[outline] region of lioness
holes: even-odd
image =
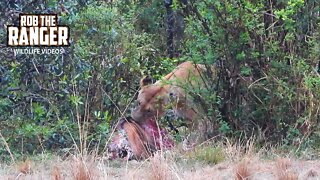
[[[184,62],[175,68],[172,72],[167,75],[162,79],[153,84],[152,83],[150,78],[142,78],[140,81],[141,90],[139,91],[137,99],[137,106],[131,112],[131,117],[138,122],[144,121],[151,118],[155,118],[162,117],[165,113],[168,108],[173,109],[176,115],[186,120],[189,124],[197,117],[199,112],[199,108],[196,108],[190,96],[188,96],[187,87],[191,87],[196,90],[204,87],[203,72],[207,70],[204,65],[196,64],[189,62]]]

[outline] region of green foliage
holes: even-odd
[[[318,84],[319,76],[315,68],[319,58],[319,52],[313,47],[319,47],[318,34],[316,28],[317,24],[314,20],[320,17],[311,13],[319,7],[319,3],[300,0],[288,0],[270,4],[263,1],[227,1],[223,3],[210,1],[204,1],[186,4],[181,4],[181,9],[186,8],[187,16],[186,34],[187,38],[184,49],[184,59],[191,59],[195,62],[201,62],[211,64],[217,61],[220,81],[213,81],[217,78],[208,76],[208,80],[215,88],[200,92],[201,96],[200,105],[206,109],[217,109],[213,113],[209,110],[207,118],[217,122],[219,132],[229,135],[236,135],[239,131],[247,134],[258,133],[256,129],[263,129],[267,140],[279,140],[283,138],[291,142],[295,138],[312,135],[317,129],[316,123],[319,119],[319,88]],[[215,93],[216,89],[220,89],[217,95],[222,98],[222,102],[208,101],[211,95]],[[302,128],[302,123],[310,125],[308,130]],[[302,39],[307,39],[307,43]],[[303,122],[298,121],[303,118]]]
[[[33,9],[38,9],[37,13],[57,12],[61,23],[70,26],[72,46],[63,49],[67,52],[62,55],[18,55],[13,58],[10,52],[1,51],[0,71],[1,75],[0,102],[0,115],[1,131],[10,147],[11,151],[18,154],[29,153],[35,153],[49,149],[52,150],[86,144],[84,141],[90,142],[88,147],[98,146],[102,148],[109,135],[111,124],[116,121],[132,100],[132,96],[136,93],[140,77],[147,74],[154,75],[158,78],[165,72],[169,71],[166,67],[172,68],[175,61],[164,59],[159,52],[163,52],[163,44],[153,42],[161,42],[163,38],[159,36],[164,29],[159,28],[164,23],[159,21],[161,11],[156,10],[163,4],[155,1],[151,5],[143,1],[139,4],[118,2],[110,3],[99,1],[79,1],[69,0],[56,7],[57,1],[40,1],[38,5],[34,3],[27,5],[30,1],[20,2],[0,2],[1,11],[8,14],[0,14],[9,24],[16,21],[16,10],[27,13],[34,13]],[[6,34],[1,33],[0,38],[4,45]],[[166,65],[161,69],[157,69],[163,61]],[[3,25],[0,32],[6,32]],[[149,24],[145,30],[143,24]],[[143,11],[134,10],[143,8]]]
[[[166,59],[166,32],[165,9],[162,1],[117,1],[113,2],[99,1],[68,0],[62,2],[54,0],[38,1],[34,3],[30,0],[24,1],[0,1],[0,15],[1,19],[0,36],[1,46],[6,44],[6,24],[17,23],[17,12],[32,13],[58,13],[60,23],[70,26],[72,46],[64,48],[65,53],[61,55],[16,55],[4,48],[0,52],[0,131],[15,154],[34,153],[48,149],[58,149],[81,144],[84,136],[90,147],[103,145],[109,134],[111,126],[129,106],[139,87],[139,79],[144,75],[152,75],[155,79],[159,79],[174,68],[180,62],[186,60],[215,66],[215,72],[206,72],[203,76],[206,83],[205,87],[185,87],[186,91],[198,106],[203,108],[202,117],[207,127],[206,138],[218,133],[239,138],[241,133],[261,135],[265,141],[275,141],[293,145],[298,140],[305,140],[304,145],[319,147],[319,134],[320,80],[317,65],[320,58],[319,9],[319,2],[314,0],[307,1],[299,0],[270,1],[228,0],[223,2],[209,0],[203,1],[188,1],[184,4],[180,1],[174,1],[173,8],[176,14],[183,16],[184,35],[178,49],[180,57],[175,59]],[[203,160],[213,154],[212,163],[217,163],[219,150],[205,149],[200,155]],[[0,149],[1,159],[8,155],[2,143]]]
[[[223,121],[220,121],[220,124],[219,131],[224,134],[227,134],[231,132],[231,129],[227,122]]]
[[[208,164],[217,164],[225,160],[225,154],[222,148],[220,147],[204,146],[196,148],[193,152],[188,153],[187,156],[191,159],[198,160],[196,161],[201,161]]]

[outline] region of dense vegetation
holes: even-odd
[[[0,122],[1,138],[0,149],[1,159],[8,157],[8,148],[17,155],[40,152],[47,150],[69,148],[77,144],[79,149],[99,145],[103,148],[111,129],[112,122],[129,113],[139,87],[139,79],[144,75],[151,75],[156,79],[169,72],[180,62],[188,60],[209,65],[215,64],[217,68],[217,76],[207,73],[208,82],[207,88],[191,93],[197,101],[205,110],[204,118],[214,128],[214,132],[207,133],[208,137],[217,134],[235,138],[247,138],[254,135],[259,143],[281,143],[285,145],[293,145],[299,148],[320,148],[320,129],[318,123],[320,119],[320,71],[319,67],[320,53],[320,3],[316,0],[297,0],[265,1],[261,0],[185,1],[173,1],[171,6],[165,6],[164,2],[155,0],[123,1],[43,0],[0,1],[0,47]],[[68,25],[71,30],[72,45],[61,55],[15,55],[6,45],[6,25],[18,24],[18,14],[23,13],[58,13],[60,24]],[[167,14],[172,11],[174,23],[170,25],[170,19]]]

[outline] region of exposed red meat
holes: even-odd
[[[171,149],[174,145],[174,141],[170,137],[166,130],[160,127],[154,119],[149,119],[145,121],[138,124],[133,119],[129,117],[130,118],[126,118],[120,119],[118,124],[116,128],[116,131],[113,137],[111,142],[108,147],[109,158],[112,159],[118,158],[122,158],[133,159],[131,158],[141,159],[149,157],[154,151],[159,150]]]

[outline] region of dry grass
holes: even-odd
[[[317,171],[313,170],[315,169],[310,169],[306,174],[304,178],[305,179],[320,179],[316,177],[318,177],[318,175]]]
[[[275,173],[278,180],[297,180],[298,178],[298,174],[294,172],[289,169],[292,165],[292,163],[290,159],[284,158],[280,158],[276,160]]]
[[[290,159],[284,158],[278,158],[276,161],[276,169],[282,171],[287,171],[290,167],[292,164]]]
[[[254,137],[250,138],[249,139],[249,140],[245,142],[232,142],[227,139],[226,140],[225,145],[221,145],[225,151],[226,157],[228,157],[230,161],[234,161],[239,162],[245,157],[250,157],[251,155],[260,156],[260,152],[255,152],[256,148],[255,150],[254,142],[255,143]],[[263,149],[264,148],[260,149],[263,150]]]
[[[256,151],[253,146],[249,144],[243,145],[227,143],[223,144],[214,143],[202,147],[203,151],[198,152],[207,152],[209,148],[211,154],[212,152],[210,148],[219,147],[219,153],[215,152],[214,154],[219,155],[221,150],[226,157],[215,164],[194,158],[199,156],[199,154],[187,152],[181,152],[177,150],[172,150],[169,152],[160,152],[144,161],[134,161],[118,160],[112,161],[100,156],[92,156],[70,155],[62,160],[59,156],[44,156],[43,159],[36,158],[32,159],[8,166],[1,164],[0,173],[0,179],[35,179],[70,180],[101,180],[105,179],[112,180],[117,179],[124,180],[128,179],[137,180],[143,179],[150,180],[191,179],[195,180],[214,179],[235,179],[239,180],[248,179],[256,180],[271,179],[287,180],[302,179],[314,180],[319,179],[320,165],[320,161],[304,161],[291,158],[265,159],[263,150]]]
[[[60,168],[56,166],[54,166],[51,173],[51,179],[54,180],[62,180],[62,176]]]
[[[249,160],[248,159],[244,159],[241,163],[238,164],[235,171],[236,171],[236,180],[241,180],[248,179],[251,175],[249,164]]]
[[[53,168],[47,167],[44,165],[39,164],[33,168],[32,173],[24,174],[20,173],[19,178],[26,179],[47,179],[60,180],[64,179],[69,180],[88,180],[92,179],[96,180],[103,179],[134,179],[160,180],[183,179],[235,179],[239,180],[246,179],[281,179],[289,180],[296,179],[299,177],[306,177],[301,179],[318,179],[319,166],[319,162],[314,163],[299,167],[295,166],[292,166],[293,169],[283,169],[280,171],[275,171],[276,162],[272,161],[260,159],[255,162],[254,163],[248,160],[244,160],[238,164],[230,161],[225,161],[215,165],[196,162],[189,164],[182,161],[178,162],[160,155],[157,155],[144,162],[132,161],[127,162],[123,161],[109,162],[95,161],[95,163],[78,160],[66,160],[61,162],[53,161],[47,164],[52,164]],[[9,170],[0,174],[0,179],[8,179],[7,176],[14,180],[17,176],[17,170],[15,171]],[[299,172],[295,172],[293,168],[302,168]],[[286,167],[283,162],[278,165],[278,167]],[[318,167],[314,165],[318,163]]]
[[[314,170],[312,169],[307,172],[307,177],[317,177],[318,175],[318,173]]]
[[[75,180],[93,180],[96,178],[94,177],[98,177],[98,175],[95,164],[94,165],[94,160],[91,160],[87,161],[83,159],[85,158],[76,158],[78,159],[74,159],[71,165],[72,171],[72,175],[74,179]]]
[[[297,180],[298,178],[298,177],[297,173],[290,171],[286,171],[282,172],[283,173],[277,175],[278,179],[279,180]]]
[[[32,164],[31,166],[31,161],[27,160],[18,164],[18,171],[23,174],[27,174],[31,173],[31,168]]]
[[[153,180],[166,180],[173,179],[174,174],[172,166],[174,163],[171,158],[166,158],[160,153],[158,153],[151,157],[149,162],[148,164],[150,172],[148,178],[146,179]]]

